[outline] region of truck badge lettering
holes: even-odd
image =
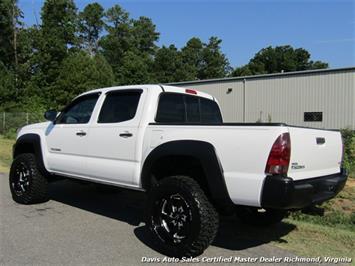
[[[297,164],[299,163],[295,162],[291,164],[291,169],[296,169],[294,170],[303,169],[305,168],[305,165],[299,165]]]

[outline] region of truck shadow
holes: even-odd
[[[80,184],[76,182],[67,180],[63,180],[51,184],[49,189],[50,199],[77,208],[127,223],[135,227],[133,230],[136,237],[147,246],[155,251],[160,252],[151,239],[150,233],[143,223],[145,207],[146,197],[145,193],[129,190],[119,189],[115,191],[107,192],[98,191],[93,184]],[[243,250],[249,248],[258,246],[272,241],[277,242],[286,242],[281,238],[296,228],[293,224],[283,222],[276,225],[265,228],[245,225],[239,222],[237,218],[233,216],[223,216],[220,220],[220,229],[212,245],[218,247],[233,250]]]

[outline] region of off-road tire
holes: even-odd
[[[9,176],[9,182],[11,194],[14,201],[21,204],[29,204],[40,203],[44,202],[48,200],[48,182],[46,178],[41,173],[38,168],[35,155],[31,153],[25,153],[17,156],[14,160],[11,166]],[[19,178],[16,176],[19,169],[27,169],[21,171],[26,171],[28,174],[28,184],[26,184],[26,190],[21,192],[21,191],[16,190],[14,183]]]
[[[261,210],[255,207],[239,206],[236,208],[236,212],[237,216],[243,223],[252,225],[261,226],[268,226],[279,223],[287,214],[287,211],[283,210],[273,209],[263,209]]]
[[[200,255],[213,241],[218,231],[219,223],[219,215],[215,208],[209,201],[204,192],[196,181],[191,178],[184,176],[172,176],[163,179],[153,186],[148,196],[146,220],[146,224],[152,234],[155,241],[160,251],[166,255],[179,258],[184,257],[194,257]],[[186,212],[189,218],[186,226],[190,228],[185,238],[179,243],[173,243],[162,236],[156,226],[161,220],[161,224],[164,224],[163,219],[156,218],[159,213],[160,202],[170,197],[181,197],[186,204]],[[160,226],[160,230],[163,230],[164,226]]]

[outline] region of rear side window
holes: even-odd
[[[187,117],[186,118],[187,122],[192,122],[190,123],[196,122],[200,122],[200,101],[198,97],[189,96],[185,96],[186,109],[186,113]]]
[[[185,108],[184,99],[182,94],[162,94],[159,101],[157,116],[156,117],[156,121],[163,122],[177,122],[181,123],[185,122]]]
[[[222,119],[219,108],[216,102],[200,97],[181,94],[175,93],[164,93],[160,96],[156,118],[156,122],[171,123],[203,123],[205,124],[210,123],[217,124],[222,123]]]
[[[116,123],[130,120],[134,118],[136,113],[141,93],[141,90],[135,91],[119,91],[111,92],[107,94],[99,115],[98,123]]]
[[[219,108],[216,102],[202,98],[200,99],[201,117],[201,122],[204,123],[221,123],[222,119]]]

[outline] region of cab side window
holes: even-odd
[[[142,91],[140,90],[133,90],[129,91],[118,91],[110,92],[107,94],[99,115],[98,123],[116,123],[130,120],[135,117],[139,101]]]
[[[96,94],[91,94],[82,96],[76,99],[65,108],[57,119],[56,122],[58,124],[85,124],[89,122],[92,113],[94,109],[96,103],[99,97],[99,93],[94,93]]]

